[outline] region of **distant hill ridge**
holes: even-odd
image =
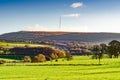
[[[22,40],[31,40],[35,41],[44,40],[56,40],[69,41],[73,41],[88,42],[106,42],[112,40],[120,40],[120,33],[94,33],[96,32],[91,33],[77,32],[52,32],[36,31],[18,31],[20,32],[15,32],[7,33],[0,35],[0,40],[10,40],[15,41],[19,40],[17,41]]]

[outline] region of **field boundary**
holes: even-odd
[[[37,63],[7,63],[3,64],[0,64],[0,66],[100,66],[104,64],[51,64],[53,63],[49,64],[45,64],[39,63],[41,64]]]

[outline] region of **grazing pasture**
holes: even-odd
[[[48,61],[44,63],[11,63],[1,64],[0,67],[0,80],[119,80],[120,78],[119,73],[120,75],[120,59],[114,59],[105,58],[101,60],[101,65],[98,64],[98,60],[94,59],[95,60],[91,59],[91,56],[75,56],[74,55],[73,60],[68,61],[65,59],[59,59],[57,63],[54,59],[53,61]],[[78,64],[80,65],[77,65]]]
[[[7,48],[18,47],[22,47],[26,46],[35,47],[41,46],[42,47],[52,47],[50,45],[40,44],[33,44],[20,42],[0,42],[0,46]]]

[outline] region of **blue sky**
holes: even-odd
[[[0,0],[0,34],[6,33],[8,32],[12,32],[24,30],[33,31],[62,31],[89,32],[120,32],[120,9],[120,0]],[[61,28],[59,28],[59,19],[61,15]]]

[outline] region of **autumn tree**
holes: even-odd
[[[59,58],[63,58],[66,57],[66,53],[64,51],[56,50],[56,53]]]
[[[58,57],[59,56],[55,53],[53,53],[49,56],[53,59],[57,59]]]
[[[34,56],[34,59],[33,57],[32,62],[45,62],[46,60],[46,59],[45,55],[41,54],[36,55],[38,56]]]

